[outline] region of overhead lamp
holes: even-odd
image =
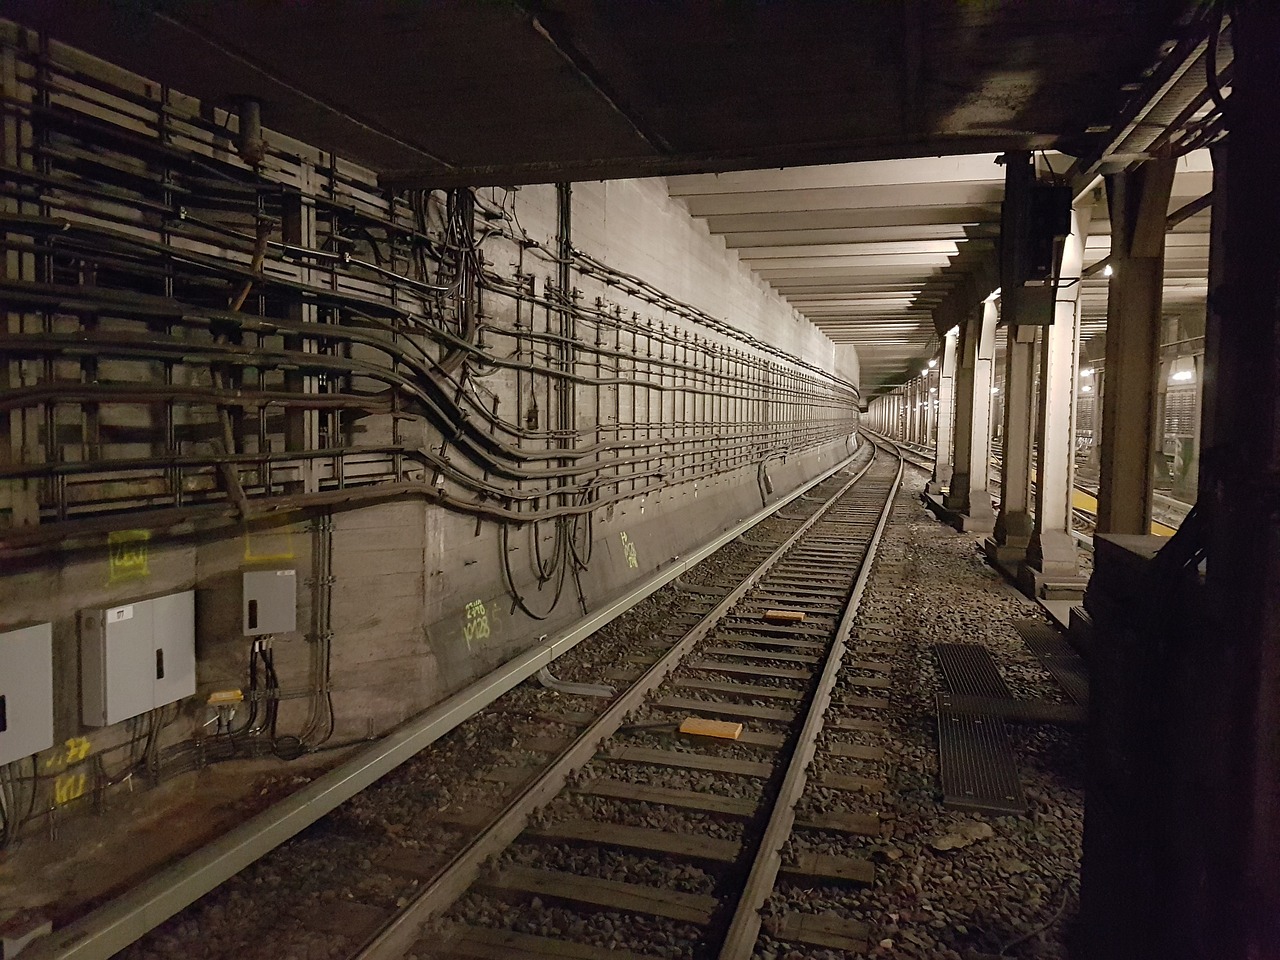
[[[1171,381],[1184,382],[1189,381],[1194,379],[1194,372],[1190,370],[1181,370],[1172,374]]]
[[[991,392],[993,395],[998,394],[999,394],[1001,388],[994,386],[991,388]]]
[[[932,369],[937,366],[937,362],[936,358],[932,358],[928,361],[927,366]]]
[[[1092,385],[1086,384],[1080,387],[1082,393],[1088,393],[1092,392]]]
[[[1080,369],[1080,377],[1085,378],[1089,378],[1094,375],[1094,371],[1092,367],[1084,367]]]
[[[1104,267],[1103,272],[1103,276],[1108,278],[1112,276],[1114,272],[1114,270],[1111,264],[1107,263]]]

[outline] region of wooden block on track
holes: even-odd
[[[740,738],[743,731],[743,724],[739,722],[724,721],[692,716],[684,718],[679,727],[679,733],[687,735],[709,737],[732,740],[736,740]]]
[[[775,622],[788,622],[792,623],[803,622],[807,615],[802,611],[797,611],[778,609],[769,609],[764,612],[764,619]]]

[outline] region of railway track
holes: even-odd
[[[878,838],[882,829],[874,798],[883,781],[857,773],[825,774],[819,784],[848,798],[846,809],[795,818],[806,788],[806,771],[816,754],[853,769],[885,758],[875,739],[884,729],[873,713],[888,706],[889,666],[850,642],[858,600],[903,472],[897,449],[877,443],[876,456],[733,588],[708,588],[694,595],[710,607],[692,623],[674,623],[654,644],[663,650],[607,709],[565,742],[553,761],[532,777],[501,811],[469,811],[486,825],[353,954],[359,960],[409,957],[575,957],[585,960],[686,955],[663,948],[663,943],[696,941],[698,957],[748,958],[756,951],[764,906],[781,875],[821,884],[870,884],[875,872],[868,858],[785,854],[794,831]],[[462,899],[472,900],[471,917],[483,917],[485,904],[535,899],[556,904],[588,927],[601,910],[619,912],[652,935],[653,951],[629,952],[462,919],[450,910]],[[769,935],[811,947],[860,950],[869,934],[862,926],[799,913],[770,916]],[[626,864],[637,879],[618,880],[608,867]],[[692,728],[736,737],[680,733]],[[586,718],[565,714],[566,725]],[[716,727],[741,723],[741,731]]]

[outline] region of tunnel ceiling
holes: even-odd
[[[1187,42],[1193,0],[906,0],[897,3],[739,2],[608,3],[566,0],[262,4],[245,0],[95,3],[88,0],[10,0],[4,15],[205,101],[230,106],[243,95],[262,101],[264,125],[372,167],[388,185],[430,187],[667,175],[672,194],[834,341],[857,343],[867,393],[908,376],[936,344],[939,306],[957,285],[987,285],[998,226],[1003,174],[994,157],[1006,149],[1059,150],[1072,156],[1090,153],[1173,41]],[[1089,284],[1085,308],[1096,314],[1100,279]]]
[[[934,312],[957,286],[976,276],[990,276],[999,229],[1004,170],[993,153],[968,156],[870,162],[670,177],[668,190],[748,265],[836,343],[856,343],[865,394],[918,371],[939,345]],[[1168,234],[1163,305],[1166,316],[1203,315],[1207,278],[1209,212],[1207,208],[1181,221]],[[1207,150],[1197,150],[1180,160],[1167,211],[1172,215],[1210,192],[1212,176]],[[1087,339],[1105,329],[1108,282],[1100,270],[1084,282],[1083,334]],[[1099,191],[1087,232],[1085,265],[1100,263],[1110,254],[1110,226],[1105,192]],[[1061,174],[1071,166],[1071,158],[1049,152],[1040,161]],[[982,297],[990,287],[973,291]]]
[[[172,0],[10,0],[4,15],[41,28],[54,37],[210,102],[251,95],[263,101],[265,125],[370,166],[389,182],[427,186],[627,177],[1057,146],[1069,152],[1093,124],[1107,121],[1123,99],[1123,88],[1153,63],[1191,0],[909,0],[897,3],[733,2],[604,3],[593,0],[308,3]]]
[[[1005,176],[993,153],[966,156],[865,162],[822,166],[670,177],[668,188],[751,268],[837,343],[856,343],[865,389],[902,376],[931,354],[937,341],[933,312],[982,257],[993,257]],[[1070,161],[1059,158],[1057,165],[1064,170]]]

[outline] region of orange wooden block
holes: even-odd
[[[806,614],[801,611],[794,611],[774,609],[765,610],[764,618],[768,620],[787,622],[801,622],[805,620]]]
[[[743,723],[714,720],[698,717],[688,717],[680,723],[679,732],[685,734],[735,740],[739,739],[744,728]]]

